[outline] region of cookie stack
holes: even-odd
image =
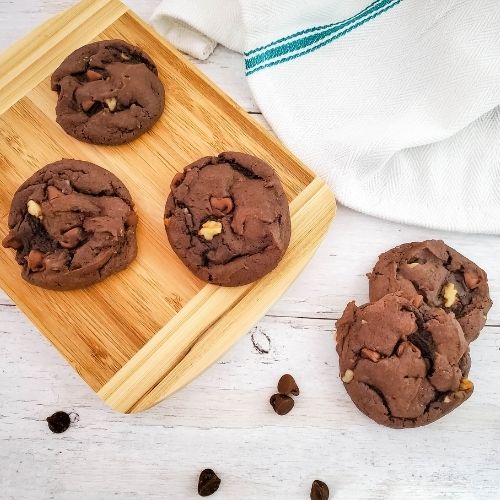
[[[340,375],[348,394],[361,411],[380,424],[394,428],[416,427],[428,424],[449,413],[469,398],[473,391],[473,383],[467,378],[471,364],[469,344],[476,339],[484,326],[491,303],[486,273],[471,261],[438,239],[421,242],[404,244],[381,255],[372,273],[368,274],[370,289],[370,303],[359,307],[353,302],[348,304],[342,316],[337,322],[337,351],[339,355]]]

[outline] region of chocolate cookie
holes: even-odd
[[[59,96],[56,108],[57,121],[68,134],[82,141],[98,144],[116,145],[128,142],[148,131],[160,117],[164,107],[164,88],[158,77],[158,71],[153,61],[140,49],[121,40],[108,40],[89,44],[78,49],[68,56],[54,73],[51,80],[52,90],[57,91]]]
[[[465,401],[473,393],[473,385],[467,378],[470,366],[469,348],[460,325],[452,315],[439,308],[429,308],[422,313],[409,301],[397,293],[387,295],[376,302],[357,307],[354,302],[350,303],[337,323],[337,350],[339,357],[341,378],[349,395],[358,408],[369,417],[383,425],[395,428],[417,427],[428,424],[447,414]]]
[[[258,158],[243,153],[225,152],[216,157],[205,157],[188,166],[171,181],[171,192],[166,203],[165,216],[166,231],[173,249],[188,268],[203,281],[225,286],[236,286],[250,283],[265,275],[277,266],[288,246],[291,232],[289,208],[285,194],[278,178],[270,166]]]
[[[46,166],[25,181],[14,195],[8,221],[10,232],[3,242],[3,246],[17,250],[16,260],[22,267],[22,278],[39,287],[57,290],[69,290],[88,286],[126,268],[134,259],[137,253],[136,234],[137,219],[130,194],[120,180],[107,170],[88,162],[64,159]]]
[[[492,304],[490,297],[486,273],[475,264],[440,240],[429,240],[423,242],[403,244],[381,255],[372,273],[368,274],[370,287],[370,301],[376,301],[388,293],[400,291],[417,306],[423,308],[441,307],[454,313],[464,332],[466,340],[470,342],[476,339],[485,324],[487,314]]]

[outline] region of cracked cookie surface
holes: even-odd
[[[469,347],[462,330],[454,316],[439,308],[430,308],[423,313],[398,293],[387,295],[376,302],[357,307],[354,302],[349,303],[342,316],[337,322],[337,351],[339,355],[340,373],[348,394],[359,409],[369,417],[383,425],[395,428],[417,427],[431,423],[455,409],[472,394],[473,385],[467,378],[470,367]]]
[[[68,56],[54,73],[51,80],[52,90],[57,91],[59,96],[56,108],[56,119],[60,126],[70,135],[80,140],[96,144],[118,145],[131,141],[151,128],[161,115],[164,107],[164,88],[158,77],[158,71],[152,59],[140,49],[121,40],[107,40],[89,44],[78,49]]]
[[[67,290],[86,287],[126,268],[134,259],[137,252],[136,235],[137,217],[133,209],[133,202],[127,189],[119,179],[110,172],[96,165],[82,161],[65,159],[45,166],[23,183],[13,197],[8,222],[10,231],[3,243],[4,247],[16,249],[16,261],[22,266],[22,277],[30,283],[43,288],[58,290]]]
[[[288,202],[280,182],[272,168],[265,162],[253,156],[241,153],[225,152],[216,157],[205,157],[189,165],[171,181],[171,192],[166,202],[165,215],[166,230],[172,248],[187,267],[203,281],[224,286],[237,286],[253,282],[275,268],[283,256],[289,244],[291,228]]]
[[[463,330],[468,343],[475,340],[484,326],[488,312],[492,304],[490,297],[486,273],[475,264],[440,240],[429,240],[427,241],[403,244],[382,254],[374,268],[373,272],[369,274],[370,300],[375,301],[392,292],[401,291],[405,297],[411,300],[421,309],[440,307],[454,313]]]

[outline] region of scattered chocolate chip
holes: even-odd
[[[277,386],[278,390],[281,394],[291,394],[297,397],[300,393],[299,389],[292,375],[288,374],[284,374],[280,379]]]
[[[271,342],[269,336],[260,329],[256,329],[251,335],[252,344],[259,354],[266,354],[270,352]]]
[[[198,491],[199,495],[204,497],[209,496],[216,492],[220,486],[221,480],[215,473],[212,469],[204,469],[200,474],[198,486]]]
[[[290,397],[286,395],[280,394],[273,394],[270,399],[270,403],[274,410],[278,415],[284,415],[290,412],[294,405],[294,400]]]
[[[54,433],[63,433],[69,428],[71,421],[70,415],[63,411],[59,411],[46,418],[49,429]]]
[[[319,480],[314,480],[312,484],[310,496],[311,500],[328,500],[329,496],[329,489],[327,485],[323,482]]]

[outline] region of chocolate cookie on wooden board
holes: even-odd
[[[388,293],[400,291],[417,306],[423,308],[443,307],[447,311],[453,312],[461,325],[468,343],[475,340],[484,326],[488,312],[492,304],[490,297],[486,273],[475,264],[440,240],[428,240],[428,241],[404,244],[390,250],[381,255],[372,273],[368,274],[370,290],[370,301],[376,301]]]
[[[289,244],[291,227],[288,202],[280,182],[272,168],[262,160],[248,154],[225,152],[216,157],[205,157],[189,165],[173,179],[165,210],[165,222],[167,234],[173,249],[188,268],[201,279],[210,283],[226,286],[237,286],[252,282],[268,273],[278,265]]]
[[[89,286],[127,267],[134,259],[137,252],[136,235],[137,217],[133,209],[134,204],[127,189],[119,179],[110,172],[94,164],[82,161],[65,159],[46,166],[25,181],[14,195],[8,221],[10,232],[3,241],[3,246],[17,250],[16,260],[22,267],[22,277],[30,283],[43,288],[58,290],[68,290]]]
[[[418,427],[435,421],[461,405],[473,393],[473,384],[467,378],[470,367],[469,347],[461,327],[453,315],[440,308],[428,308],[425,312],[421,312],[399,293],[387,295],[376,302],[357,307],[354,302],[349,303],[341,318],[337,322],[337,351],[339,355],[340,374],[349,395],[358,408],[369,417],[383,425],[395,428]]]
[[[56,108],[57,121],[68,134],[82,141],[98,144],[118,145],[132,140],[149,130],[160,117],[164,107],[164,88],[158,77],[158,71],[152,59],[140,49],[121,40],[108,40],[89,44],[78,49],[68,56],[54,73],[51,80],[52,90],[57,91],[59,96]]]

